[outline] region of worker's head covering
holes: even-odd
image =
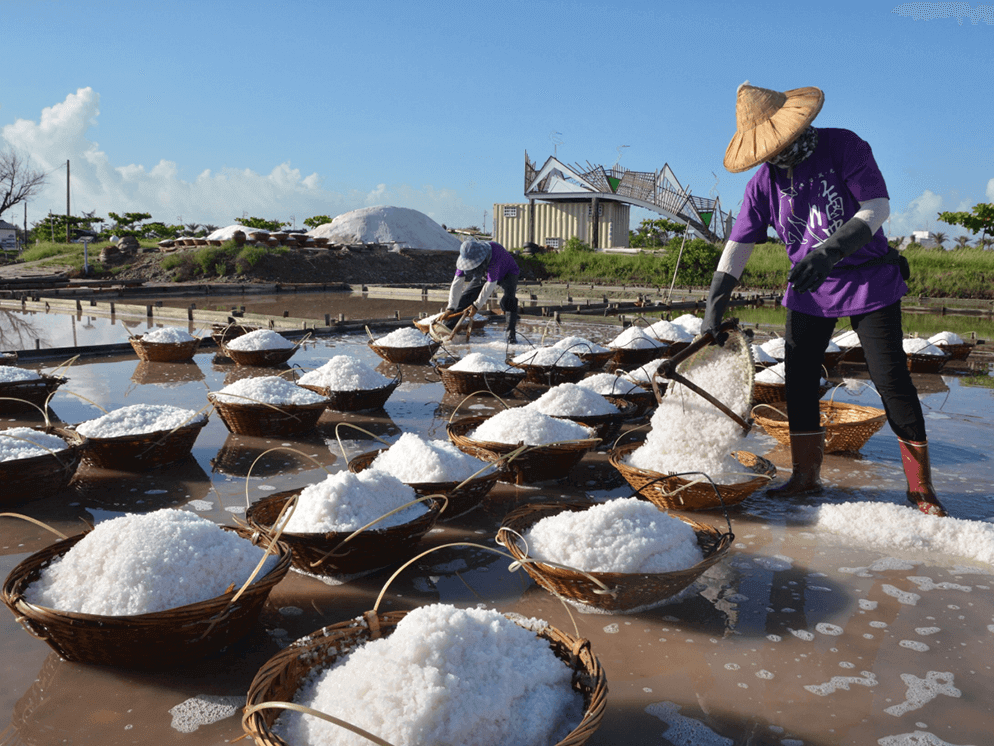
[[[480,241],[471,239],[465,241],[461,244],[459,257],[456,264],[457,269],[466,272],[475,269],[481,265],[484,265],[489,261],[491,253],[491,247],[489,242]]]
[[[816,87],[806,87],[780,92],[752,86],[747,81],[737,88],[736,115],[737,130],[726,150],[724,164],[727,170],[734,173],[743,172],[780,154],[801,134],[805,131],[821,110],[824,100],[824,93]]]

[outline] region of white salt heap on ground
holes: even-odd
[[[292,342],[276,332],[268,329],[259,329],[237,337],[226,343],[226,347],[239,351],[256,351],[280,349],[285,349],[295,346]]]
[[[651,429],[644,444],[629,455],[628,463],[635,467],[664,474],[701,471],[720,484],[746,480],[742,474],[744,467],[729,454],[744,447],[744,435],[741,427],[702,397],[675,381],[670,381],[664,397],[650,421]],[[734,412],[744,418],[748,416],[752,395],[752,373],[738,355],[714,353],[709,360],[689,367],[682,375],[717,398]]]
[[[777,360],[782,361],[785,357],[785,339],[779,337],[775,337],[760,345],[760,348],[770,356]]]
[[[543,445],[567,441],[588,439],[595,436],[592,429],[571,421],[558,419],[526,407],[517,407],[505,410],[489,418],[467,434],[468,438],[481,441],[510,444]]]
[[[653,504],[635,497],[611,500],[582,511],[566,511],[541,519],[524,533],[529,557],[557,563],[588,572],[637,573],[666,573],[689,568],[703,561],[703,554],[698,544],[694,530],[689,524],[660,510]]]
[[[369,390],[382,388],[390,383],[392,379],[388,378],[357,358],[349,355],[335,355],[319,368],[303,374],[297,383],[327,388],[333,391],[350,391]]]
[[[40,374],[38,372],[13,366],[0,365],[0,383],[8,383],[27,380],[36,380],[40,378]]]
[[[905,338],[903,341],[903,347],[905,352],[923,355],[942,356],[946,353],[926,340],[919,338]]]
[[[948,331],[942,331],[928,338],[928,342],[936,346],[965,344],[965,340],[955,333]]]
[[[0,462],[4,462],[37,457],[68,449],[68,444],[59,437],[26,427],[15,427],[0,431]]]
[[[660,320],[649,326],[646,330],[649,334],[665,342],[691,342],[695,334],[690,333],[686,328],[670,321],[664,320]]]
[[[528,404],[525,408],[531,408],[552,416],[565,416],[570,417],[617,414],[619,410],[616,406],[591,389],[572,383],[564,383],[552,387],[536,400]]]
[[[450,366],[449,371],[482,373],[489,372],[495,372],[508,373],[514,375],[525,375],[524,371],[509,365],[504,361],[482,353],[474,352],[467,355],[457,362]]]
[[[434,342],[430,337],[413,327],[405,327],[396,330],[382,337],[375,339],[373,344],[377,346],[388,347],[425,347],[430,345]]]
[[[665,347],[666,344],[653,337],[649,336],[641,327],[631,326],[608,343],[608,347],[615,349],[649,349]]]
[[[369,468],[378,469],[394,476],[407,484],[442,482],[462,482],[489,464],[463,452],[447,441],[437,440],[427,440],[413,433],[404,433],[396,442],[374,459]]]
[[[180,408],[168,405],[139,404],[124,407],[110,412],[98,418],[81,423],[74,429],[80,434],[89,438],[108,438],[168,431],[203,420],[207,416],[194,410]]]
[[[609,352],[608,348],[593,342],[585,338],[577,336],[568,336],[554,343],[552,347],[562,350],[567,350],[577,355]]]
[[[580,367],[584,365],[584,361],[572,352],[553,347],[546,347],[533,350],[529,350],[514,357],[513,362],[518,364],[538,366],[569,367]]]
[[[685,314],[673,319],[672,323],[683,328],[693,336],[700,335],[703,322],[703,318],[690,314]]]
[[[223,594],[232,583],[239,589],[262,558],[264,550],[207,519],[185,510],[165,509],[146,514],[125,516],[101,522],[62,557],[53,561],[28,588],[25,595],[30,603],[60,610],[108,616],[127,616],[160,611],[214,598]],[[270,556],[257,577],[261,578],[277,563],[277,557]]]
[[[301,387],[277,376],[267,376],[242,379],[223,388],[214,395],[217,400],[226,403],[241,404],[304,405],[317,403],[327,400],[317,393]]]
[[[163,344],[176,344],[192,342],[195,338],[184,330],[177,327],[164,327],[145,334],[140,338],[145,342]]]
[[[337,216],[330,223],[324,224],[308,232],[308,236],[328,238],[331,243],[344,244],[366,244],[371,243],[392,244],[400,248],[458,251],[462,241],[448,232],[439,224],[423,213],[409,208],[386,206],[374,206],[359,209]]]
[[[994,525],[988,522],[926,515],[914,508],[888,503],[862,501],[837,504],[825,504],[814,510],[814,526],[846,537],[861,546],[883,550],[900,549],[920,554],[924,552],[959,556],[990,565],[994,564]]]
[[[577,385],[605,396],[611,395],[620,396],[634,392],[645,391],[640,386],[621,376],[610,373],[599,373],[580,380]]]
[[[367,469],[357,474],[347,471],[337,472],[319,483],[307,486],[298,496],[298,502],[284,529],[287,533],[324,533],[354,531],[418,497],[413,489],[394,476],[375,469]],[[411,522],[428,512],[428,507],[422,502],[410,506],[373,525],[370,530],[378,530]]]
[[[471,744],[475,746],[548,746],[562,740],[583,718],[583,699],[571,686],[571,670],[555,656],[547,642],[493,610],[456,608],[434,603],[410,611],[389,636],[368,642],[332,667],[317,675],[297,693],[294,701],[354,724],[397,746],[424,744]],[[274,730],[287,742],[302,745],[368,746],[369,741],[328,722],[289,711],[281,715]]]
[[[834,336],[831,341],[835,343],[840,349],[860,347],[861,343],[857,333],[851,329]]]

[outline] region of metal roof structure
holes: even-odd
[[[720,200],[695,196],[684,189],[667,163],[657,172],[640,172],[628,170],[616,164],[611,167],[589,164],[584,168],[578,165],[568,166],[551,155],[539,170],[525,152],[525,198],[547,201],[611,200],[623,202],[655,212],[665,217],[689,226],[711,242],[724,240],[731,223],[730,215],[722,210]]]

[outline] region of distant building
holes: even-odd
[[[924,231],[913,231],[910,235],[903,238],[901,243],[897,248],[901,250],[906,249],[912,242],[928,248],[939,247],[934,235],[925,229]]]
[[[0,220],[0,247],[7,249],[13,249],[16,245],[16,227],[13,225],[2,220]]]
[[[628,247],[630,208],[628,204],[603,201],[598,204],[598,221],[592,220],[592,207],[589,201],[579,202],[543,202],[494,205],[494,240],[509,248],[521,248],[527,242],[531,241],[539,245],[558,249],[570,238],[575,236],[588,245],[604,248]],[[592,241],[595,224],[598,235],[596,241]]]

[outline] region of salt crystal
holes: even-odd
[[[0,368],[0,383],[9,383],[19,381],[32,380],[36,380],[40,378],[40,374],[32,370],[20,368],[16,366],[10,366],[2,365]]]
[[[140,338],[145,342],[163,344],[176,344],[192,342],[195,338],[184,330],[177,327],[165,327],[145,334]]]
[[[519,364],[537,366],[571,367],[581,367],[585,364],[575,353],[552,347],[546,347],[524,352],[512,359],[514,363]]]
[[[259,329],[237,337],[225,343],[228,348],[240,351],[256,351],[280,349],[287,349],[295,346],[292,342],[276,332],[268,329]]]
[[[242,379],[225,387],[214,395],[217,400],[226,403],[288,405],[304,405],[313,404],[326,400],[320,395],[277,376],[267,376]]]
[[[665,320],[660,320],[649,326],[646,330],[649,334],[665,342],[671,343],[676,342],[689,342],[693,340],[694,335],[681,325]]]
[[[769,364],[776,363],[777,359],[768,353],[762,346],[753,344],[751,346],[754,359],[757,363],[764,364]]]
[[[964,339],[955,333],[948,331],[943,331],[934,335],[928,339],[928,343],[938,346],[958,345],[966,343]]]
[[[405,327],[396,330],[382,337],[375,339],[373,344],[377,346],[388,347],[422,347],[429,346],[434,343],[431,338],[414,327]]]
[[[902,343],[905,352],[923,355],[940,356],[946,355],[943,351],[926,340],[919,338],[905,338]]]
[[[482,423],[467,435],[470,439],[490,442],[511,444],[524,443],[528,445],[540,445],[593,438],[594,434],[592,429],[571,421],[558,419],[526,407],[517,407],[502,411]]]
[[[442,482],[461,482],[485,467],[488,463],[462,452],[449,442],[438,440],[426,440],[413,433],[404,433],[396,442],[376,456],[369,468],[378,469],[391,474],[407,484]]]
[[[695,336],[701,333],[701,329],[703,324],[703,318],[689,314],[685,314],[674,319],[672,323],[683,328],[688,331],[691,335]]]
[[[582,379],[577,385],[594,391],[602,395],[622,396],[630,393],[644,391],[641,387],[621,376],[610,373],[599,373]]]
[[[590,341],[590,340],[577,336],[568,336],[556,342],[552,346],[558,349],[567,350],[576,354],[581,354],[603,353],[608,351],[608,348]]]
[[[27,427],[17,427],[0,431],[0,462],[4,462],[37,457],[65,450],[69,447],[67,443],[57,436],[49,434]]]
[[[483,353],[474,352],[469,354],[449,367],[449,371],[482,373],[489,372],[495,372],[508,373],[516,375],[524,375],[524,371],[509,365],[503,361]]]
[[[666,347],[665,343],[649,335],[640,327],[634,326],[630,326],[609,343],[608,346],[615,349],[652,349]]]
[[[760,345],[760,348],[776,360],[784,360],[785,356],[785,341],[783,338],[775,337]]]
[[[194,410],[180,408],[169,405],[140,404],[123,407],[97,418],[79,424],[75,429],[79,434],[89,438],[108,438],[168,431],[203,420],[207,416]]]
[[[573,383],[563,383],[551,388],[536,400],[528,404],[525,408],[532,408],[552,416],[565,416],[569,417],[606,415],[618,413],[618,408],[599,394],[591,390]]]
[[[391,380],[357,358],[350,355],[336,355],[318,368],[303,374],[297,383],[327,388],[332,391],[349,391],[370,390],[382,388],[389,384]]]

